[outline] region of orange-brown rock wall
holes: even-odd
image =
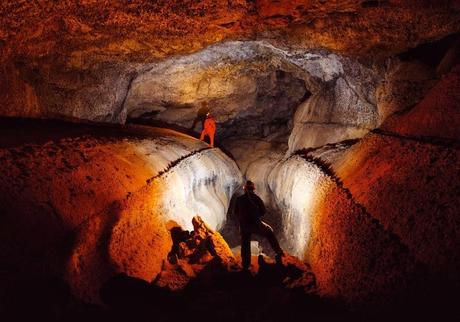
[[[454,85],[458,75],[458,69],[454,69],[451,74],[442,79],[414,109],[394,116],[382,129],[369,134],[350,148],[332,165],[336,182],[340,188],[331,189],[318,208],[313,224],[312,234],[307,255],[316,274],[320,290],[333,297],[337,296],[357,303],[379,299],[389,299],[400,296],[407,302],[414,296],[424,296],[431,301],[447,297],[449,293],[434,295],[434,289],[451,290],[459,286],[458,271],[460,264],[458,252],[460,220],[458,216],[459,198],[460,155],[458,141],[451,134],[459,120],[457,116],[458,102]]]
[[[109,277],[121,272],[150,281],[159,273],[172,244],[166,223],[171,219],[187,221],[197,214],[196,209],[187,205],[197,199],[207,197],[211,211],[203,205],[201,209],[214,228],[225,220],[226,209],[233,190],[239,182],[239,172],[234,162],[219,152],[213,150],[198,152],[207,146],[196,139],[170,131],[156,130],[139,127],[124,128],[94,127],[64,123],[57,125],[43,123],[35,131],[26,124],[20,124],[22,133],[11,124],[4,124],[0,152],[2,175],[0,179],[1,245],[2,265],[5,269],[5,284],[14,287],[14,281],[34,277],[51,276],[64,279],[78,298],[91,302],[98,301],[100,287]],[[180,185],[177,177],[197,183]],[[199,173],[193,172],[197,161],[204,169]]]

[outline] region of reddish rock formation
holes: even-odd
[[[122,272],[149,281],[157,275],[171,247],[171,239],[165,223],[169,220],[187,221],[201,197],[209,202],[200,208],[214,227],[223,222],[228,201],[239,177],[235,163],[216,150],[199,152],[206,146],[196,139],[171,131],[138,127],[122,128],[78,126],[68,129],[68,124],[45,123],[37,125],[4,121],[0,148],[1,170],[0,185],[1,255],[7,275],[2,275],[13,288],[15,282],[31,275],[39,277],[52,276],[66,279],[77,298],[97,302],[99,289],[103,282],[116,273]],[[18,123],[24,128],[24,135],[12,134]],[[193,172],[196,167],[203,169],[200,173]],[[176,178],[181,177],[183,185]],[[188,177],[192,184],[185,181]]]
[[[460,1],[321,1],[241,1],[112,1],[5,1],[0,4],[0,115],[124,123],[127,116],[147,115],[185,127],[195,115],[201,102],[213,99],[222,127],[230,138],[246,129],[246,137],[257,132],[261,137],[228,143],[246,173],[262,187],[261,194],[281,214],[278,219],[287,248],[309,259],[317,277],[320,294],[358,306],[393,304],[437,282],[458,288],[459,203],[459,66],[428,91],[458,60],[458,38],[428,64],[423,60],[432,53],[394,56],[426,42],[432,42],[460,31]],[[242,178],[235,164],[220,151],[207,149],[202,143],[168,131],[135,130],[127,132],[118,128],[87,135],[76,128],[30,131],[23,126],[2,128],[0,156],[2,173],[0,180],[0,257],[7,258],[8,288],[31,272],[65,277],[78,297],[97,301],[100,284],[119,271],[149,282],[161,271],[156,284],[172,289],[181,289],[192,281],[205,284],[215,272],[226,274],[237,262],[220,236],[196,218],[192,234],[176,228],[179,238],[172,243],[165,223],[171,219],[189,230],[192,216],[199,213],[214,230],[223,224],[230,196]],[[310,289],[314,280],[308,267],[290,257],[286,258],[296,272],[284,285]],[[285,275],[262,259],[259,264],[269,278]],[[310,98],[299,106],[293,125],[290,120],[294,106],[312,94]],[[359,142],[336,142],[363,136],[371,131]],[[236,39],[204,49],[208,45]],[[287,155],[287,136],[291,135]]]
[[[65,55],[74,64],[84,64],[88,59],[102,61],[112,56],[143,60],[196,50],[213,43],[229,38],[251,37],[266,30],[281,30],[281,36],[290,44],[311,47],[324,47],[345,53],[386,55],[402,51],[419,43],[435,39],[458,30],[458,13],[460,6],[457,1],[361,1],[308,1],[304,0],[288,1],[265,0],[256,2],[239,0],[227,1],[208,1],[158,1],[152,2],[140,1],[103,3],[95,1],[71,1],[57,4],[51,1],[31,2],[5,2],[0,5],[2,53],[2,58],[10,56],[37,58]]]
[[[351,299],[356,303],[403,297],[413,292],[419,296],[423,293],[434,302],[433,286],[448,289],[458,287],[459,281],[457,272],[460,266],[458,252],[460,221],[458,216],[460,188],[458,178],[460,157],[457,131],[460,120],[458,115],[459,69],[455,68],[452,73],[438,83],[414,109],[395,116],[380,130],[368,135],[360,142],[352,147],[333,165],[338,176],[317,210],[308,255],[318,281],[319,289],[326,294]]]
[[[168,256],[168,260],[164,262],[162,270],[155,280],[153,284],[173,290],[183,289],[194,278],[209,265],[214,265],[216,272],[223,271],[236,271],[238,268],[238,264],[228,245],[219,233],[215,232],[207,226],[199,216],[193,218],[192,222],[194,229],[192,232],[184,231],[181,227],[170,222],[170,230],[173,242],[173,246],[171,251]]]
[[[434,41],[459,31],[459,1],[433,1],[406,3],[395,1],[256,1],[207,1],[157,1],[153,2],[133,1],[126,3],[102,3],[95,1],[69,1],[57,4],[53,1],[29,2],[5,2],[0,5],[0,66],[1,71],[0,86],[4,89],[0,94],[1,107],[0,115],[31,117],[65,117],[110,122],[125,122],[125,102],[132,82],[140,74],[150,69],[152,64],[170,56],[194,52],[211,44],[230,39],[264,39],[278,47],[295,53],[297,49],[328,49],[342,54],[364,57],[366,61],[383,59],[429,41]],[[149,110],[158,111],[162,106],[147,106]]]

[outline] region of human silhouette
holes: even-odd
[[[216,123],[213,117],[209,111],[206,115],[206,120],[205,118],[203,129],[201,133],[200,140],[204,142],[205,136],[208,136],[210,140],[210,146],[214,148],[214,137],[216,129]]]
[[[250,249],[251,235],[256,234],[267,238],[272,248],[276,254],[276,261],[279,262],[284,254],[274,233],[272,228],[261,220],[266,211],[264,204],[260,197],[255,194],[255,185],[252,181],[248,180],[243,188],[245,193],[237,198],[235,206],[235,214],[240,224],[241,242],[241,253],[243,269],[248,270],[250,266],[251,254]]]

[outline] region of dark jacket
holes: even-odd
[[[262,200],[253,192],[246,192],[246,193],[238,197],[236,201],[235,208],[235,213],[236,217],[239,221],[240,225],[242,228],[253,225],[259,222],[261,217],[266,213],[266,209]]]

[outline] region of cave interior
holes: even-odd
[[[183,321],[190,318],[208,321],[410,321],[457,320],[460,316],[458,306],[460,251],[460,1],[361,1],[270,0],[106,1],[76,0],[61,2],[45,1],[7,1],[0,3],[0,280],[0,317],[1,321],[28,321],[32,318],[49,321]],[[251,264],[249,271],[242,270],[240,226],[234,208],[247,180],[252,180],[267,210],[262,220],[271,226],[285,253],[279,261],[266,238],[254,235],[250,244]],[[209,112],[216,122],[215,145],[199,138]]]

